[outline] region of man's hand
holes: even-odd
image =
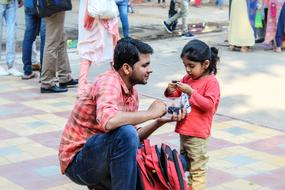
[[[151,115],[153,119],[158,118],[165,114],[167,110],[166,109],[166,103],[163,102],[159,100],[155,100],[150,106],[147,111],[150,115],[151,113]]]
[[[193,90],[190,85],[183,83],[180,82],[176,83],[177,90],[178,88],[180,91],[185,93],[189,95],[190,96],[192,94]]]
[[[187,114],[186,109],[180,109],[178,114],[174,112],[174,113],[170,115],[171,114],[168,114],[156,120],[162,124],[169,123],[167,122],[179,121],[183,120],[186,116]]]

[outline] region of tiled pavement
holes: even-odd
[[[39,85],[37,79],[26,81],[11,76],[9,77],[0,77],[0,190],[82,190],[86,188],[72,183],[65,177],[60,174],[58,165],[57,154],[57,148],[62,130],[75,101],[75,95],[76,89],[71,89],[68,93],[58,94],[39,94]],[[218,115],[215,119],[212,136],[210,142],[209,148],[210,158],[208,174],[208,190],[285,190],[285,184],[284,178],[285,174],[285,133],[271,129]],[[179,144],[178,136],[173,131],[174,127],[172,123],[159,129],[151,138],[153,143],[165,142],[177,148]],[[141,96],[141,108],[147,107],[153,99]]]

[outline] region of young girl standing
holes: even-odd
[[[206,187],[206,165],[208,161],[207,146],[208,148],[208,137],[210,136],[213,117],[217,109],[220,99],[220,90],[219,83],[215,76],[217,72],[217,63],[219,60],[218,51],[215,47],[210,48],[207,44],[199,40],[192,40],[185,45],[182,51],[181,56],[187,74],[178,82],[173,83],[169,83],[165,93],[165,97],[180,97],[184,100],[186,95],[188,102],[192,108],[187,110],[188,114],[182,121],[177,122],[175,132],[180,133],[180,149],[181,153],[189,158],[190,164],[189,170],[190,174],[188,178],[190,187],[194,190],[204,190]]]

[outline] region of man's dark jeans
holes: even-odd
[[[99,189],[125,190],[136,189],[137,168],[136,157],[139,144],[139,138],[136,129],[131,125],[126,125],[107,133],[99,134],[95,135],[88,140],[79,153],[74,158],[72,162],[67,169],[65,174],[73,181],[78,184],[90,186],[97,186],[102,187]]]
[[[40,62],[42,65],[43,54],[45,42],[45,19],[43,18],[38,17],[36,13],[31,9],[26,8],[25,11],[25,26],[26,26],[22,48],[22,61],[24,65],[23,69],[25,75],[30,75],[32,72],[32,62],[31,58],[32,54],[32,45],[40,31],[41,42],[40,51]]]
[[[108,133],[98,134],[95,135],[88,140],[79,153],[74,158],[72,162],[67,169],[65,173],[71,180],[78,184],[94,187],[99,189],[126,190],[132,190],[136,189],[137,173],[137,166],[136,157],[139,144],[139,138],[136,129],[131,125],[126,125]],[[187,171],[189,167],[189,161],[185,156],[181,155],[180,156],[184,170]]]

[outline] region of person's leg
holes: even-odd
[[[229,0],[229,18],[230,20],[231,8],[232,0]]]
[[[217,6],[221,8],[223,5],[223,0],[217,0]]]
[[[84,98],[88,93],[90,89],[90,87],[88,81],[88,74],[91,64],[91,62],[87,60],[84,60],[80,62],[80,71],[79,80],[78,93],[78,97],[80,98]]]
[[[41,87],[44,88],[50,88],[54,86],[55,86],[54,79],[56,76],[56,67],[58,59],[58,48],[60,39],[59,28],[58,30],[58,25],[63,25],[63,23],[59,23],[57,22],[58,18],[58,13],[55,14],[45,18],[46,22],[46,35],[44,51],[43,58],[43,62],[41,76]]]
[[[277,51],[279,51],[280,50],[281,52],[281,48],[282,38],[284,34],[285,18],[285,3],[282,7],[280,15],[278,21],[276,35],[276,43]]]
[[[179,12],[181,12],[182,20],[182,27],[183,27],[182,29],[184,33],[187,32],[188,32],[188,22],[189,6],[189,1],[187,0],[183,0],[181,7],[181,11]]]
[[[182,18],[182,14],[181,10],[179,11],[174,15],[166,20],[165,22],[170,25],[171,24],[175,21],[177,21],[181,16]]]
[[[136,157],[139,141],[138,135],[136,129],[130,125],[125,125],[110,132],[102,134],[97,134],[90,138],[78,154],[74,158],[72,162],[68,167],[65,174],[74,182],[83,185],[91,186],[96,188],[96,186],[105,187],[106,189],[119,190],[123,190],[136,189],[137,168]]]
[[[41,22],[40,29],[40,37],[41,39],[40,44],[41,42],[40,47],[40,63],[42,68],[43,59],[44,51],[45,43],[46,27],[45,22],[45,18],[41,18],[40,24]]]
[[[209,157],[207,153],[208,151],[208,139],[199,138],[195,137],[190,137],[182,135],[180,135],[182,149],[186,152],[188,159],[189,157],[190,165],[188,181],[193,190],[205,190],[206,186],[206,167]]]
[[[58,54],[57,66],[57,70],[59,81],[59,83],[65,83],[70,81],[71,79],[72,81],[71,75],[71,71],[69,59],[67,52],[67,48],[66,37],[64,30],[64,24],[65,16],[65,12],[61,12],[56,14],[58,14],[58,15],[57,19],[55,21],[58,27],[57,27],[59,38]]]
[[[6,25],[6,50],[7,56],[6,54],[6,59],[8,66],[8,68],[12,68],[14,66],[16,53],[16,35],[17,33],[16,18],[17,4],[15,0],[14,2],[7,5],[6,14],[5,13]]]
[[[117,4],[119,11],[120,21],[121,19],[123,33],[124,37],[128,37],[129,35],[129,30],[128,13],[128,1],[126,0],[122,1],[117,3]]]
[[[0,4],[0,45],[1,43],[0,48],[0,59],[1,61],[2,47],[2,33],[3,23],[3,19],[6,7],[6,5],[2,4]],[[8,75],[8,74],[5,69],[0,66],[0,76]]]
[[[31,58],[32,54],[32,50],[33,42],[35,41],[37,33],[37,17],[26,12],[25,15],[25,26],[26,26],[24,35],[24,39],[22,45],[22,59],[23,65],[24,75],[31,75],[32,73],[32,60]]]
[[[35,64],[37,64],[37,60],[38,54],[36,45],[37,41],[36,43],[37,39],[37,37],[36,37],[32,45],[32,50],[31,59],[32,65]]]

